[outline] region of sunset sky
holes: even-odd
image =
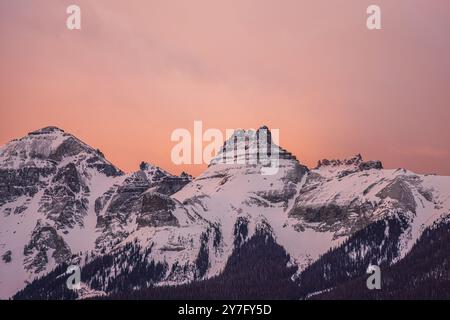
[[[170,141],[171,132],[178,127],[193,130],[193,120],[202,120],[205,128],[257,128],[263,124],[280,129],[280,145],[297,155],[302,163],[312,167],[322,158],[344,158],[360,153],[367,159],[380,159],[387,168],[404,167],[420,173],[450,174],[450,2],[446,0],[179,0],[87,0],[0,0],[0,144],[25,135],[30,131],[50,125],[57,126],[102,150],[108,159],[125,171],[135,171],[143,159],[176,173],[185,170],[197,176],[205,166],[177,166],[171,163],[170,152],[175,143]],[[382,30],[370,31],[366,28],[366,7],[377,3],[382,9]],[[70,31],[66,27],[66,7],[71,4],[80,5],[82,14],[82,29]]]

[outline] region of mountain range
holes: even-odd
[[[90,298],[173,299],[253,299],[260,298],[283,299],[345,299],[450,298],[450,177],[418,174],[404,169],[384,169],[381,161],[366,161],[359,155],[343,160],[320,160],[316,168],[308,168],[289,152],[269,141],[279,154],[278,171],[272,175],[260,174],[266,164],[241,161],[223,163],[222,159],[235,159],[234,149],[224,147],[204,172],[195,178],[185,173],[178,176],[143,161],[136,172],[125,173],[108,161],[100,150],[91,147],[72,135],[56,127],[47,127],[10,142],[0,148],[0,299],[86,299]],[[70,264],[81,268],[81,288],[73,291],[66,287],[66,270]],[[366,285],[368,265],[378,265],[381,271],[381,290],[369,290]],[[237,130],[227,143],[243,136],[244,150],[250,149],[247,143],[266,126],[255,131]]]

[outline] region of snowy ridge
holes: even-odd
[[[384,245],[393,240],[387,219],[398,219],[402,226],[398,241],[394,245],[398,251],[390,263],[397,263],[410,251],[424,229],[450,213],[450,177],[419,175],[403,169],[383,169],[380,161],[364,161],[360,155],[346,160],[321,160],[316,168],[311,170],[300,164],[296,157],[274,143],[268,130],[270,149],[279,152],[278,171],[273,175],[262,175],[262,170],[268,164],[252,159],[260,146],[254,139],[265,126],[256,131],[237,131],[203,173],[195,179],[186,174],[175,176],[162,169],[143,162],[137,172],[125,174],[108,162],[101,153],[58,128],[49,127],[31,133],[0,148],[0,276],[0,298],[9,297],[34,279],[47,273],[62,262],[83,264],[103,256],[112,257],[113,264],[104,270],[108,275],[107,284],[98,284],[98,272],[83,287],[83,295],[108,294],[108,285],[118,279],[121,273],[129,273],[146,265],[159,271],[143,282],[147,285],[179,284],[212,277],[221,273],[234,250],[253,236],[258,229],[264,228],[290,255],[292,264],[299,266],[298,275],[324,254],[352,237],[355,233],[379,222],[386,221]],[[369,250],[366,243],[348,252],[352,260],[363,259]],[[231,141],[238,142],[237,148],[225,148]],[[245,153],[234,152],[242,146]]]

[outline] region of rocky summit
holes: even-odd
[[[417,174],[403,169],[384,169],[380,161],[366,161],[359,155],[346,160],[321,160],[316,168],[310,169],[303,165],[290,152],[274,144],[268,134],[269,143],[279,151],[278,171],[272,175],[261,175],[262,163],[243,162],[225,146],[202,174],[195,178],[185,173],[177,176],[143,161],[134,173],[125,173],[108,161],[100,150],[91,147],[72,135],[56,127],[47,127],[10,142],[0,149],[0,297],[20,299],[32,298],[153,297],[183,297],[182,292],[196,292],[201,297],[219,297],[209,295],[208,284],[223,293],[219,298],[234,297],[254,298],[267,293],[269,298],[318,298],[327,294],[345,298],[347,284],[364,276],[369,263],[383,266],[392,279],[396,279],[396,265],[412,268],[415,255],[443,240],[449,223],[450,203],[450,177]],[[411,282],[420,283],[428,280],[426,274],[432,271],[442,276],[432,279],[438,282],[449,273],[444,264],[436,264],[431,256],[426,269],[412,273]],[[80,291],[69,291],[61,279],[68,265],[79,265],[83,276]],[[233,135],[253,138],[259,132],[240,130]],[[392,298],[401,295],[390,281]],[[242,139],[243,147],[249,149],[250,139]],[[200,290],[192,290],[198,282],[204,283]],[[176,283],[178,289],[163,289]],[[237,161],[223,163],[223,157]]]

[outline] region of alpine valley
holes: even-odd
[[[383,169],[381,161],[364,161],[360,155],[344,160],[321,160],[313,170],[301,164],[290,152],[273,144],[279,154],[279,169],[275,175],[261,175],[264,163],[251,164],[247,158],[255,156],[247,152],[242,160],[225,148],[230,141],[240,141],[236,147],[241,150],[255,150],[255,138],[265,127],[252,131],[237,130],[205,171],[196,178],[184,173],[177,176],[143,161],[136,172],[124,173],[107,160],[101,152],[56,127],[45,127],[0,147],[0,299],[311,299],[369,299],[450,298],[450,176],[420,175],[404,169]],[[381,290],[369,290],[366,285],[368,265],[379,265],[381,270]],[[80,266],[82,286],[76,290],[68,290],[66,269],[71,265]],[[231,164],[221,162],[223,158],[241,160]]]

